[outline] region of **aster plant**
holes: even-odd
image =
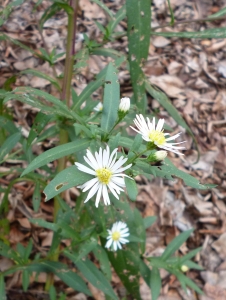
[[[68,18],[68,33],[63,84],[58,76],[54,78],[33,70],[22,71],[50,81],[60,93],[60,99],[41,90],[29,87],[18,87],[12,91],[10,86],[14,78],[5,83],[8,90],[0,90],[1,113],[3,104],[11,100],[18,100],[39,110],[27,139],[23,137],[8,115],[1,117],[0,140],[6,135],[7,130],[12,134],[1,147],[0,158],[4,163],[5,155],[20,142],[24,152],[20,158],[22,167],[12,171],[20,176],[12,181],[6,190],[0,206],[0,214],[7,211],[8,194],[11,187],[17,181],[30,181],[34,186],[32,201],[34,211],[38,214],[41,201],[53,201],[54,210],[51,222],[38,218],[28,219],[35,227],[39,226],[53,231],[52,243],[50,249],[43,251],[34,257],[32,240],[25,246],[19,244],[16,249],[10,249],[7,239],[0,241],[0,255],[10,258],[14,265],[5,271],[0,271],[0,299],[6,299],[3,278],[17,271],[22,273],[23,290],[28,290],[30,276],[34,272],[47,272],[46,290],[50,293],[50,299],[58,299],[53,284],[55,275],[77,292],[92,296],[87,282],[99,289],[105,294],[106,298],[116,300],[121,298],[111,286],[112,267],[118,275],[130,296],[134,299],[141,299],[139,287],[141,276],[150,288],[152,300],[157,300],[161,290],[161,282],[160,269],[164,269],[170,274],[176,276],[184,290],[192,289],[201,294],[201,289],[185,273],[192,269],[202,269],[199,265],[191,260],[201,249],[195,249],[183,256],[177,257],[175,253],[192,233],[192,229],[182,232],[166,246],[162,255],[151,257],[146,253],[146,230],[157,220],[155,216],[143,217],[141,212],[136,208],[138,191],[137,178],[145,177],[150,183],[154,178],[161,178],[163,184],[168,180],[180,179],[188,186],[198,189],[208,189],[214,185],[202,184],[195,178],[175,167],[170,158],[175,156],[186,159],[186,147],[185,134],[173,130],[162,117],[162,109],[157,113],[150,110],[147,104],[147,93],[161,104],[182,128],[195,140],[192,132],[165,94],[150,83],[142,68],[147,58],[149,49],[151,16],[151,2],[147,0],[126,0],[126,4],[114,15],[102,1],[95,1],[109,16],[110,20],[106,27],[96,21],[96,23],[103,36],[102,43],[90,40],[88,36],[84,34],[83,50],[75,54],[75,37],[78,0],[54,1],[40,19],[40,33],[46,21],[57,12],[64,9]],[[107,64],[84,89],[79,96],[71,85],[73,75],[78,74],[81,66],[87,66],[88,57],[93,54],[111,57],[113,61]],[[119,23],[127,16],[128,53],[124,55],[113,49],[105,48],[106,43],[119,36],[115,29]],[[131,98],[120,89],[118,72],[124,65],[130,76],[133,92]],[[32,152],[32,146],[50,137],[59,137],[59,144],[36,156]],[[63,54],[41,48],[39,53],[32,50],[39,58],[49,63],[56,75],[55,63]],[[208,38],[212,30],[208,32],[201,31],[197,37]],[[93,98],[96,90],[100,95],[98,104]],[[9,42],[15,42],[17,46],[22,44],[6,37],[1,37]],[[166,34],[178,34],[180,32],[167,32]],[[43,2],[38,0],[37,6]],[[23,45],[27,52],[28,47]]]

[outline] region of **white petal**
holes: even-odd
[[[108,166],[110,169],[114,164],[115,162],[117,157],[117,153],[118,149],[116,149],[118,148],[114,149],[109,159]]]
[[[108,240],[105,246],[107,248],[109,248],[111,245],[113,241],[111,238],[110,240]]]
[[[128,159],[129,158],[124,158],[121,156],[117,162],[111,167],[111,171],[114,172],[125,163]]]
[[[97,181],[98,183],[98,178],[94,178],[92,179],[87,182],[86,181],[86,185],[84,189],[83,188],[83,192],[85,192],[91,188]]]
[[[93,196],[97,191],[100,185],[98,181],[91,189],[87,196],[87,197],[84,202],[85,204],[88,200],[89,202],[89,199],[93,197]]]
[[[115,241],[113,241],[113,248],[115,252],[117,249],[117,242]]]
[[[106,185],[102,185],[102,190],[103,198],[105,205],[110,205],[110,201]]]
[[[96,169],[98,169],[99,168],[98,163],[95,158],[90,151],[87,151],[87,155],[86,153],[88,160],[89,158],[89,161],[93,164],[93,168]]]
[[[75,164],[80,171],[84,172],[89,174],[96,175],[96,172],[92,170],[84,165],[76,162]]]
[[[117,176],[112,176],[111,181],[115,183],[115,184],[120,186],[121,187],[125,187],[125,183],[123,178],[115,177]]]
[[[158,123],[156,127],[156,131],[161,131],[163,127],[164,123],[164,119],[159,119]]]
[[[119,198],[117,194],[112,186],[112,183],[111,186],[109,182],[108,186],[110,190],[115,197],[116,198],[119,200]]]
[[[121,238],[119,240],[120,243],[124,244],[129,242],[129,240]]]
[[[166,139],[167,142],[171,140],[173,140],[180,136],[182,134],[180,133],[179,133],[175,135]]]
[[[100,186],[98,190],[95,202],[95,206],[98,207],[100,200],[100,199],[102,192],[102,186],[100,183]]]
[[[105,150],[103,152],[103,167],[106,167],[108,164],[109,159],[110,151],[109,147],[107,146]]]

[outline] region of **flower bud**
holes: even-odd
[[[161,150],[159,152],[158,150],[155,154],[155,157],[157,161],[161,161],[165,159],[167,155],[167,151]]]
[[[103,105],[100,101],[97,106],[95,106],[93,110],[98,112],[102,112],[103,108]]]
[[[187,272],[189,270],[188,266],[184,265],[181,266],[181,271],[183,272]]]
[[[119,105],[119,111],[126,113],[130,108],[130,98],[126,97],[123,98],[122,97]]]

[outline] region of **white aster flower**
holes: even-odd
[[[134,130],[140,134],[141,134],[143,139],[148,142],[152,142],[158,147],[164,149],[168,151],[171,151],[180,155],[184,155],[177,150],[184,149],[186,147],[174,146],[180,144],[185,142],[186,141],[175,143],[169,143],[169,141],[174,140],[178,137],[179,137],[181,133],[179,133],[171,137],[166,138],[166,136],[170,134],[168,133],[164,133],[163,127],[164,123],[164,119],[159,119],[159,120],[156,126],[155,125],[155,118],[153,118],[152,123],[148,117],[145,121],[144,115],[139,114],[141,115],[136,115],[136,119],[133,120],[135,124],[139,130],[136,129],[131,126],[130,127]]]
[[[132,163],[122,168],[122,165],[129,159],[121,156],[117,162],[116,161],[118,148],[114,149],[111,154],[108,146],[103,151],[100,147],[99,152],[95,152],[95,157],[88,149],[85,157],[84,155],[84,159],[91,168],[84,165],[76,162],[75,164],[80,171],[90,174],[95,176],[95,177],[82,185],[77,187],[82,189],[83,192],[90,190],[84,203],[85,203],[89,200],[97,193],[95,204],[96,207],[98,207],[100,200],[102,194],[105,205],[110,205],[110,201],[108,193],[108,188],[117,199],[120,197],[118,196],[125,186],[125,182],[123,177],[126,176],[132,179],[132,178],[122,173],[124,171],[132,166]]]
[[[126,223],[120,221],[115,223],[114,223],[111,230],[108,230],[109,236],[108,234],[107,240],[108,240],[105,246],[106,248],[110,248],[112,244],[113,246],[114,251],[118,250],[117,249],[117,248],[122,249],[121,243],[122,244],[124,244],[129,242],[130,241],[124,238],[129,236],[129,230]]]
[[[103,105],[100,101],[98,104],[98,105],[93,108],[93,110],[98,111],[96,112],[101,112],[103,109]]]
[[[130,109],[130,99],[127,97],[123,97],[125,98],[121,98],[119,106],[119,111],[121,111],[125,113]]]

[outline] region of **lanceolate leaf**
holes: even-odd
[[[74,186],[80,185],[84,183],[93,178],[93,176],[83,172],[79,171],[76,166],[72,166],[57,174],[55,178],[49,183],[43,191],[46,196],[45,201],[47,201],[51,199],[62,192]]]
[[[175,251],[179,249],[182,244],[188,239],[193,230],[192,228],[191,230],[185,231],[173,239],[170,243],[166,248],[164,252],[161,257],[162,261],[164,261],[166,260],[175,253]]]
[[[215,38],[215,39],[226,38],[226,27],[223,27],[219,28],[214,28],[208,29],[198,32],[154,32],[153,30],[152,35],[168,37],[172,37],[187,38],[191,39],[192,38],[198,38],[202,39]]]
[[[75,263],[79,270],[88,281],[97,288],[102,291],[113,299],[117,300],[118,298],[115,294],[109,282],[103,274],[103,273],[98,270],[97,267],[89,260],[88,259],[84,260],[76,261]],[[73,259],[74,258],[70,257],[72,260],[73,262]]]
[[[3,144],[0,148],[0,163],[3,158],[4,158],[6,154],[10,154],[9,153],[19,141],[21,137],[21,133],[19,132],[17,133],[15,133],[7,138]]]
[[[201,189],[207,189],[215,187],[217,185],[206,184],[202,184],[194,177],[176,168],[168,158],[166,158],[164,163],[160,166],[152,166],[147,163],[138,160],[136,163],[137,166],[142,169],[145,173],[149,174],[153,174],[155,176],[164,178],[170,180],[174,180],[173,176],[179,177],[179,178],[183,179],[184,183],[194,188]]]
[[[21,74],[30,74],[37,77],[42,78],[48,81],[54,85],[60,92],[61,88],[59,84],[56,79],[44,73],[34,69],[28,69],[26,70],[21,72]]]
[[[77,101],[72,107],[72,109],[73,111],[80,107],[83,102],[96,90],[101,86],[103,85],[104,79],[106,75],[107,69],[108,71],[108,66],[107,66],[97,75],[96,80],[89,83],[79,96]],[[124,62],[125,58],[124,56],[119,58],[114,62],[114,67],[116,68],[118,67]]]
[[[101,129],[106,132],[109,132],[114,126],[117,119],[117,113],[119,105],[119,96],[120,98],[119,89],[119,84],[117,74],[117,70],[113,65],[111,62],[108,66],[108,67],[105,79],[104,94],[103,108],[101,122]]]
[[[27,141],[27,148],[29,148],[35,138],[38,137],[38,136],[44,128],[50,119],[51,119],[52,115],[48,115],[44,114],[41,112],[39,112],[36,116],[34,122],[30,131],[29,134]]]
[[[85,149],[88,148],[89,144],[90,144],[90,140],[86,139],[82,139],[62,145],[58,146],[43,153],[34,159],[24,171],[21,175],[22,176],[30,172],[47,164],[52,161],[71,154]]]
[[[167,95],[156,87],[152,86],[151,84],[146,81],[146,88],[149,94],[163,106],[178,124],[185,128],[193,138],[194,140],[194,136],[191,130],[179,113],[178,111],[173,105],[168,98]]]
[[[126,11],[128,22],[128,27],[127,32],[129,44],[128,43],[129,51],[129,59],[131,80],[133,88],[134,93],[135,101],[139,109],[143,112],[145,111],[147,102],[146,98],[145,87],[145,83],[144,74],[142,70],[142,67],[147,59],[150,39],[151,8],[151,0],[126,0]]]
[[[152,299],[153,300],[157,300],[160,293],[161,287],[161,279],[159,269],[155,267],[152,267],[151,273],[150,284]]]

